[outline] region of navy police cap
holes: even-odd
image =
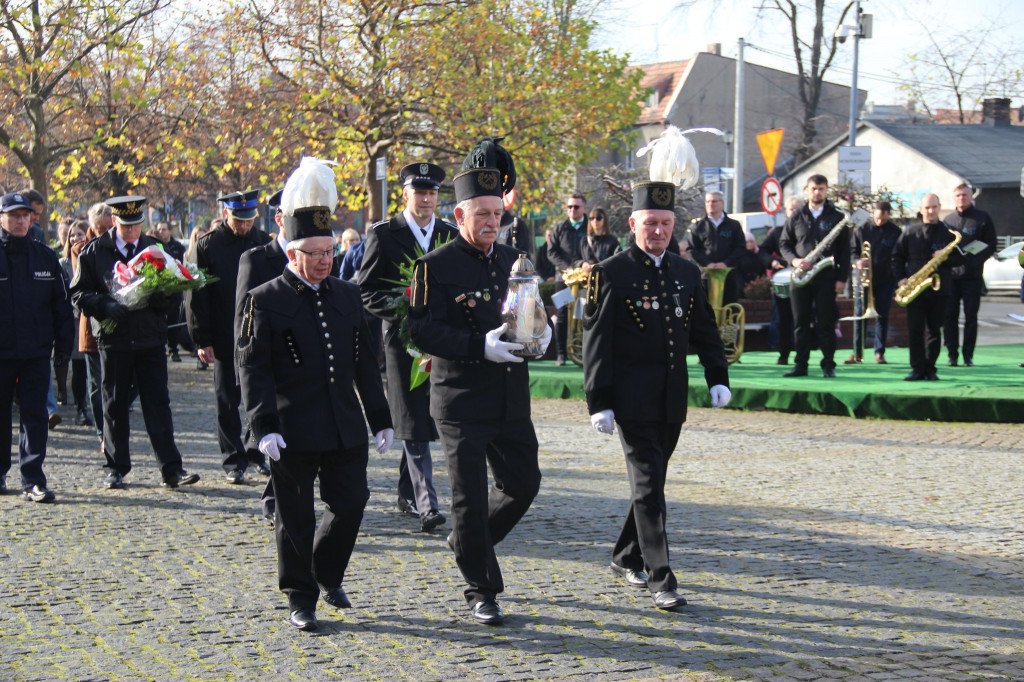
[[[0,212],[5,213],[20,209],[32,211],[32,206],[27,196],[18,192],[4,194],[0,202]]]
[[[446,176],[444,169],[437,165],[431,163],[421,162],[405,165],[400,171],[400,177],[404,186],[411,187],[415,189],[430,189],[435,190],[439,188]]]
[[[258,214],[258,200],[259,190],[249,190],[236,192],[224,195],[218,198],[218,201],[222,203],[232,216],[240,220],[250,220],[255,218]]]

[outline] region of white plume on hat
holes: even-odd
[[[338,203],[338,195],[334,172],[327,162],[313,157],[303,157],[298,168],[290,175],[283,189],[280,206],[284,215],[294,215],[297,210],[314,207],[327,207],[332,214]]]
[[[637,157],[643,157],[647,152],[651,151],[650,166],[650,180],[654,182],[669,182],[683,189],[690,189],[698,183],[700,165],[693,147],[685,135],[697,132],[704,132],[723,136],[723,131],[713,128],[693,128],[681,131],[677,127],[670,125],[660,135],[637,152]]]

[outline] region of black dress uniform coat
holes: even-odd
[[[437,440],[437,432],[429,413],[429,385],[425,382],[414,390],[410,390],[410,378],[413,359],[405,349],[399,335],[399,325],[394,323],[396,300],[401,294],[395,281],[401,280],[399,265],[415,259],[419,246],[402,212],[388,220],[377,223],[368,231],[363,261],[357,277],[364,305],[369,312],[383,321],[383,328],[388,386],[400,389],[390,391],[389,400],[397,440],[428,441]],[[435,218],[429,251],[455,238],[458,229],[445,221]]]
[[[635,245],[596,266],[591,273],[584,319],[585,390],[590,414],[612,409],[617,419],[681,423],[686,419],[688,375],[686,357],[691,345],[701,357],[707,386],[728,385],[727,363],[713,311],[707,301],[700,283],[700,270],[691,262],[667,251],[659,269],[652,259]]]
[[[196,242],[196,264],[218,278],[219,280],[189,294],[188,299],[187,315],[189,330],[198,349],[213,346],[215,357],[229,359],[234,351],[234,322],[236,307],[236,289],[241,255],[252,248],[266,244],[271,241],[271,236],[253,227],[245,236],[236,236],[225,223]]]

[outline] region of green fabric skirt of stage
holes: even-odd
[[[811,352],[808,377],[784,378],[783,374],[793,367],[774,364],[779,354],[772,352],[752,352],[743,354],[739,363],[730,366],[731,409],[770,409],[793,412],[907,420],[982,422],[1024,422],[1024,369],[1017,364],[1024,361],[1024,344],[979,346],[974,353],[975,367],[947,367],[943,350],[937,369],[940,380],[908,382],[902,379],[910,373],[907,348],[891,348],[886,351],[887,366],[876,364],[869,348],[864,364],[855,365],[838,364],[835,379],[824,379],[819,368],[820,352]],[[584,400],[583,369],[571,364],[556,368],[551,361],[530,363],[531,394],[535,397]],[[697,357],[691,355],[688,359],[690,370],[689,405],[705,407],[709,405],[709,395]],[[841,363],[849,354],[837,351],[837,361]]]

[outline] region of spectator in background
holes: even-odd
[[[589,264],[595,264],[608,258],[622,250],[618,239],[611,233],[606,212],[600,208],[593,208],[588,217],[587,237],[582,247],[582,260]]]
[[[70,360],[72,394],[76,408],[76,424],[94,426],[94,421],[91,415],[93,411],[88,403],[87,390],[89,382],[89,375],[86,356],[81,350],[79,339],[80,312],[75,311],[73,325],[74,334]],[[69,229],[65,246],[60,262],[68,282],[72,281],[78,254],[86,242],[88,222],[84,220],[77,220]]]
[[[567,218],[556,226],[552,233],[547,254],[556,271],[556,293],[567,288],[563,279],[565,271],[579,267],[583,264],[582,249],[588,233],[585,196],[581,192],[576,192],[566,199],[565,207]],[[565,364],[567,355],[567,342],[568,320],[567,305],[558,309],[555,326],[556,348],[557,352],[555,364],[560,366]]]
[[[46,214],[46,206],[45,199],[41,193],[34,189],[29,188],[21,191],[20,193],[27,198],[31,205],[31,209],[33,214],[33,222],[28,234],[28,238],[47,244],[49,240],[48,230],[49,224]]]
[[[511,246],[525,253],[532,258],[533,254],[533,248],[531,231],[524,220],[517,216],[510,210],[505,210],[501,217],[499,242]]]
[[[359,233],[354,229],[348,228],[339,235],[338,240],[342,253],[345,253],[355,245],[361,243],[362,239]]]
[[[548,249],[551,242],[552,231],[548,228],[544,232],[545,242],[537,248],[536,252],[535,267],[537,273],[542,281],[554,281],[556,272],[554,266],[548,257]]]
[[[721,192],[712,191],[705,194],[706,216],[691,227],[688,240],[688,250],[694,262],[704,268],[737,268],[746,248],[743,229],[739,222],[729,217],[724,211],[724,199]],[[741,274],[737,271],[731,271],[726,278],[722,305],[738,301],[741,285]]]
[[[194,352],[194,347],[189,338],[185,324],[185,319],[183,302],[184,298],[183,294],[177,293],[172,296],[167,312],[168,356],[172,362],[182,362],[177,348],[180,346],[188,352]],[[185,261],[185,247],[175,238],[171,225],[165,221],[161,221],[147,232],[148,236],[154,238],[170,256],[179,261]]]

